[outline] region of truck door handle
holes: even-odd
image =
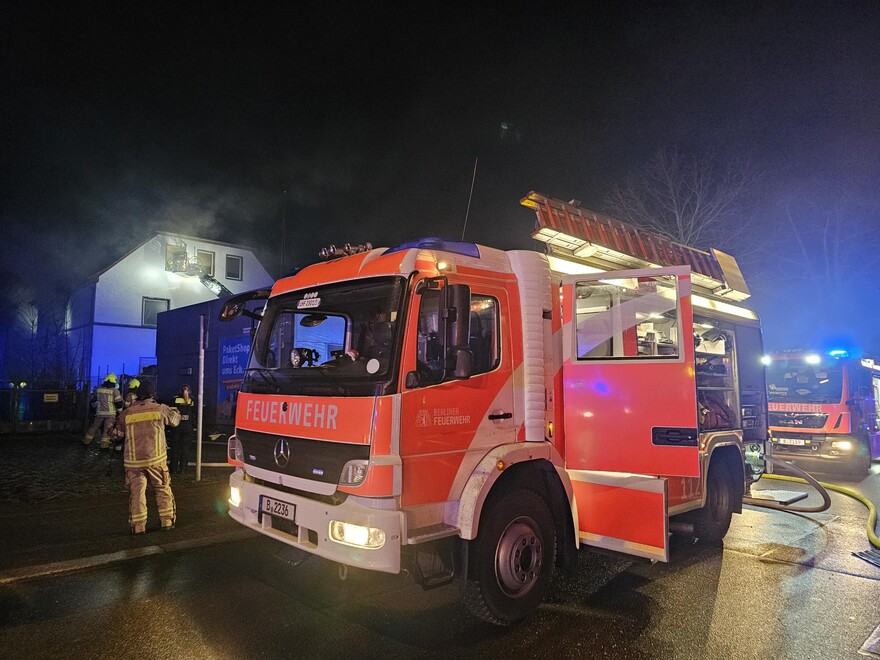
[[[502,412],[504,413],[492,414],[488,415],[488,420],[495,420],[508,419],[512,418],[512,413],[508,412]]]
[[[684,427],[652,427],[652,444],[658,446],[698,446],[698,431],[696,428]]]

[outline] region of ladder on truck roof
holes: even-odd
[[[537,227],[532,237],[545,243],[552,254],[606,270],[613,270],[685,265],[691,267],[693,283],[717,296],[740,302],[749,297],[750,293],[734,257],[714,248],[708,252],[676,243],[662,236],[627,223],[533,191],[520,200],[521,205],[534,210],[537,216]]]

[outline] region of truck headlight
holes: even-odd
[[[240,507],[241,503],[241,497],[239,488],[232,486],[230,490],[229,504],[236,508]]]
[[[848,440],[841,440],[837,441],[832,441],[831,446],[835,449],[843,451],[848,451],[852,450],[853,446],[852,442]]]
[[[227,449],[228,462],[235,463],[244,464],[244,457],[242,445],[235,435],[229,437]]]
[[[364,482],[366,478],[368,469],[368,462],[364,460],[353,460],[346,463],[343,468],[340,475],[339,484],[347,486],[357,486]]]
[[[384,545],[386,538],[385,532],[377,528],[352,524],[339,521],[332,520],[329,525],[329,534],[331,539],[336,542],[347,545],[371,549],[376,549],[380,548]]]

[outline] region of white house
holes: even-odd
[[[214,299],[219,295],[235,294],[272,285],[273,279],[248,247],[161,232],[132,250],[116,262],[94,276],[89,283],[72,294],[67,307],[65,326],[71,348],[82,357],[81,378],[97,383],[109,372],[134,375],[155,364],[157,315],[161,312]]]

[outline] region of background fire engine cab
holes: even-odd
[[[795,349],[766,356],[768,391],[769,423],[774,452],[777,457],[820,468],[836,469],[861,477],[868,473],[872,459],[880,459],[880,400],[878,396],[878,372],[872,359],[858,359],[843,349],[833,349],[824,353]]]
[[[521,202],[537,212],[535,238],[546,244],[548,253],[500,250],[430,238],[389,249],[346,249],[342,258],[308,267],[273,287],[239,400],[235,437],[230,440],[230,461],[239,466],[231,478],[230,515],[242,523],[300,549],[348,565],[398,573],[404,554],[417,580],[430,587],[456,578],[472,613],[495,623],[510,623],[528,614],[544,597],[554,565],[572,566],[580,543],[659,560],[668,560],[670,527],[691,531],[704,540],[721,540],[750,483],[761,475],[767,419],[760,325],[755,314],[738,303],[750,295],[733,258],[720,252],[704,253],[533,192]],[[277,319],[281,304],[299,310],[299,325],[316,325],[335,315],[330,301],[347,299],[352,310],[390,277],[406,282],[399,304],[378,310],[388,352],[365,359],[350,327],[336,346],[324,345],[337,365],[349,354],[363,362],[364,374],[388,374],[379,386],[335,397],[327,387],[284,391],[275,349],[270,351],[267,319]],[[284,369],[314,368],[316,348],[295,346]],[[227,304],[229,317],[241,300]]]

